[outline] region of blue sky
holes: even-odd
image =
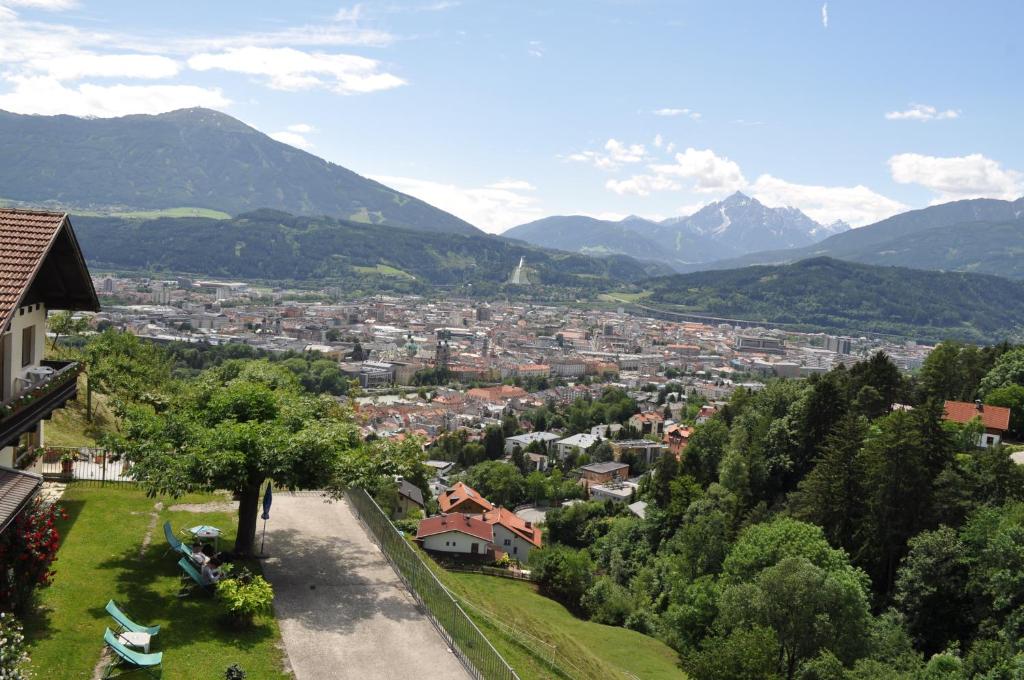
[[[1018,36],[1024,3],[911,1],[659,2],[639,0],[592,0],[585,2],[501,2],[494,0],[402,0],[360,3],[183,1],[168,3],[85,0],[0,0],[0,108],[26,113],[113,116],[201,105],[220,109],[279,139],[425,199],[492,232],[551,214],[673,217],[741,189],[770,205],[794,205],[820,221],[845,220],[859,226],[906,209],[967,197],[1015,198],[1024,193],[1024,142],[1020,130],[1022,50]]]

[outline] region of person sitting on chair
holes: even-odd
[[[191,547],[191,554],[190,559],[195,565],[201,567],[207,563],[211,557],[210,551],[207,550],[208,546],[196,542]]]
[[[211,557],[202,565],[201,576],[205,586],[213,586],[221,579],[222,575],[220,569],[221,561],[215,557]]]

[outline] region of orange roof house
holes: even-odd
[[[442,513],[452,513],[483,514],[494,509],[494,506],[476,491],[462,482],[457,482],[453,487],[438,496],[439,507]]]
[[[462,533],[489,543],[493,542],[493,530],[491,525],[479,519],[466,514],[455,513],[455,514],[444,514],[426,518],[420,521],[417,532],[417,539],[423,539],[430,536],[452,532]]]
[[[489,524],[502,526],[539,549],[542,545],[541,530],[516,515],[511,511],[502,507],[497,507],[484,514],[484,520]]]
[[[946,401],[944,419],[949,422],[964,424],[969,423],[977,419],[983,424],[984,432],[979,437],[978,446],[983,448],[999,444],[1003,435],[1009,428],[1010,416],[1010,408],[983,404],[979,401],[973,403],[953,401]]]

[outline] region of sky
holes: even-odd
[[[0,109],[41,115],[114,116],[205,106],[230,114],[275,138],[430,202],[492,233],[553,214],[582,214],[614,220],[633,214],[657,219],[688,214],[739,190],[771,206],[793,205],[822,223],[843,220],[858,227],[909,209],[976,196],[1012,199],[1024,195],[1024,136],[1021,129],[1024,2],[967,3],[940,0],[720,1],[589,0],[585,1],[401,0],[362,3],[180,0],[170,3],[109,0],[0,0]]]

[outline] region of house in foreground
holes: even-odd
[[[0,209],[0,467],[17,468],[32,458],[33,451],[44,445],[43,423],[52,413],[77,396],[77,377],[80,367],[77,362],[45,360],[46,319],[49,310],[99,311],[99,303],[90,276],[67,214],[24,210]]]
[[[542,547],[541,529],[535,527],[532,523],[522,519],[506,508],[498,507],[484,515],[484,521],[492,526],[494,536],[493,541],[496,548],[522,562],[527,562],[530,553],[533,549]]]
[[[456,513],[443,514],[421,520],[418,526],[416,540],[424,550],[455,557],[466,556],[487,556],[493,559],[494,537],[493,527],[478,515]]]
[[[975,420],[979,420],[984,429],[979,438],[978,447],[985,448],[998,445],[1009,428],[1010,416],[1010,409],[1005,407],[986,405],[979,401],[973,403],[954,401],[945,401],[944,417],[946,421],[962,424],[967,424]]]

